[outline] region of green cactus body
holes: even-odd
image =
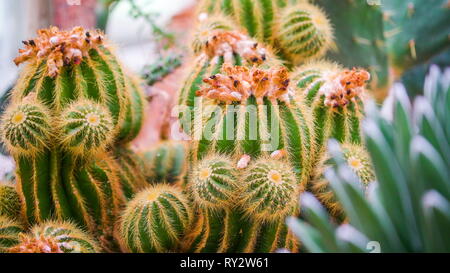
[[[326,152],[322,158],[319,166],[316,170],[309,186],[311,191],[325,207],[329,210],[331,215],[341,222],[346,218],[342,206],[336,198],[328,180],[323,176],[326,169],[335,166],[334,161],[330,160],[330,155]],[[343,143],[341,146],[344,158],[353,171],[358,176],[361,188],[363,192],[366,192],[368,187],[371,182],[375,181],[374,171],[368,154],[364,147],[360,145]]]
[[[187,148],[183,142],[171,141],[164,141],[157,145],[140,151],[139,154],[145,171],[146,179],[149,183],[159,183],[163,182],[173,184],[181,181],[187,170]]]
[[[149,188],[141,192],[127,205],[119,225],[119,230],[121,245],[125,251],[137,253],[165,252],[176,251],[180,246],[180,241],[186,231],[190,228],[192,219],[192,213],[188,203],[187,199],[180,190],[172,186],[161,184]]]
[[[68,222],[62,222],[50,221],[33,227],[30,233],[21,235],[20,237],[19,244],[9,249],[8,252],[17,253],[96,253],[100,252],[100,248],[95,240],[89,235],[72,224]]]
[[[444,0],[426,1],[412,0],[406,1],[385,1],[381,6],[384,14],[387,45],[390,58],[399,75],[407,69],[418,64],[424,63],[445,50],[449,48],[450,44],[449,34],[450,30],[450,11],[448,1]]]
[[[233,18],[235,22],[247,30],[249,35],[258,39],[259,41],[268,43],[273,39],[273,27],[274,23],[277,19],[278,11],[279,7],[277,1],[267,0],[221,0],[217,1],[207,0],[201,4],[200,12],[206,12],[214,16],[216,13],[221,12]]]
[[[297,244],[291,233],[288,231],[285,222],[285,218],[290,215],[294,215],[298,210],[296,200],[299,193],[303,188],[298,186],[296,178],[288,162],[262,157],[255,162],[246,169],[243,180],[241,183],[241,195],[239,205],[243,212],[243,217],[244,225],[242,238],[237,252],[255,252],[259,253],[272,252],[280,248],[286,248],[292,251],[297,251]]]
[[[328,138],[334,138],[341,142],[356,143],[361,143],[361,120],[363,116],[363,98],[365,94],[364,83],[370,79],[370,74],[363,70],[345,70],[332,63],[322,62],[316,62],[298,68],[293,77],[297,88],[296,92],[300,99],[308,106],[312,109],[315,128],[316,143],[318,147],[317,154],[319,157],[324,151],[324,147]]]
[[[193,139],[191,146],[192,158],[194,162],[207,156],[209,152],[227,154],[238,159],[248,157],[254,159],[262,155],[269,154],[275,157],[287,157],[295,163],[293,167],[302,183],[305,182],[310,170],[309,158],[315,146],[311,142],[313,138],[310,128],[312,128],[310,112],[301,102],[293,99],[288,90],[289,80],[286,69],[279,67],[266,70],[256,68],[248,69],[243,67],[224,64],[220,73],[216,74],[204,79],[205,84],[200,86],[200,80],[198,80],[188,88],[190,93],[186,100],[181,99],[181,105],[194,106],[188,109],[189,121],[182,112],[181,121],[192,126],[188,129]],[[223,97],[211,98],[209,90],[210,86],[219,86],[223,85],[226,89],[230,87],[227,82],[227,78],[236,80],[236,86],[231,87],[228,91],[231,95],[238,93],[243,83],[250,89],[259,90],[258,92],[249,96],[243,96],[241,100],[230,97],[225,92]],[[275,89],[285,93],[275,95],[276,91],[270,91]],[[231,102],[221,101],[230,98]],[[245,168],[244,162],[240,168]],[[195,99],[197,104],[193,105]]]
[[[105,244],[112,236],[112,227],[121,206],[131,194],[128,190],[139,189],[136,180],[126,181],[118,175],[124,171],[110,153],[119,144],[132,139],[137,135],[142,124],[144,99],[136,81],[125,74],[117,60],[103,43],[103,36],[96,32],[88,32],[79,27],[69,31],[60,31],[54,27],[48,30],[39,30],[37,39],[24,41],[25,49],[19,50],[20,55],[15,60],[16,64],[27,62],[20,78],[12,93],[12,103],[3,115],[0,127],[1,137],[16,161],[17,167],[17,189],[23,205],[22,211],[24,218],[29,225],[44,222],[51,219],[74,221],[94,234]]]
[[[7,252],[9,248],[16,246],[19,242],[19,234],[23,232],[23,228],[19,223],[15,222],[4,216],[0,215],[0,253],[2,253]]]
[[[224,156],[212,155],[199,162],[193,169],[190,175],[189,187],[189,191],[197,207],[197,221],[193,230],[190,234],[186,248],[190,252],[234,252],[239,242],[240,220],[240,213],[235,207],[235,203],[238,192],[237,173],[230,158]]]
[[[333,41],[333,31],[330,23],[324,12],[319,8],[307,2],[304,2],[297,5],[293,5],[286,8],[281,12],[280,17],[275,28],[277,43],[281,50],[281,54],[295,65],[306,62],[306,61],[319,58],[323,56],[331,46]]]
[[[21,208],[21,205],[19,196],[16,190],[12,185],[4,184],[0,183],[0,216],[9,217],[7,218],[13,219],[17,219],[19,216]]]

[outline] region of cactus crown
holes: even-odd
[[[232,102],[238,102],[247,100],[251,95],[255,96],[259,104],[263,103],[263,98],[266,97],[273,101],[277,99],[288,101],[288,89],[289,83],[288,72],[285,67],[279,67],[267,70],[255,68],[249,68],[242,66],[233,66],[225,63],[222,67],[222,73],[216,74],[202,80],[207,84],[196,93],[197,96],[204,96],[208,98],[224,102],[229,105]]]
[[[279,219],[292,212],[296,205],[296,197],[300,189],[295,175],[289,163],[274,159],[262,157],[257,160],[247,168],[246,173],[242,182],[242,192],[240,205],[247,216],[262,221]]]
[[[100,250],[95,241],[87,234],[79,229],[74,225],[68,222],[56,222],[50,221],[34,227],[30,234],[20,234],[20,243],[8,251],[12,253],[95,253],[100,251]]]
[[[112,142],[113,136],[113,122],[108,109],[100,104],[87,100],[80,100],[70,105],[64,112],[60,121],[61,139],[62,146],[63,146],[76,154],[83,154],[92,150],[102,150]]]
[[[348,164],[357,175],[362,183],[365,188],[370,182],[375,181],[375,176],[374,172],[369,156],[367,152],[363,146],[354,144],[344,143],[342,146],[342,151],[345,158]]]
[[[48,146],[47,142],[50,137],[50,116],[46,107],[36,101],[34,97],[34,93],[29,94],[21,104],[12,104],[5,112],[2,118],[0,131],[1,133],[1,138],[5,143],[11,152],[35,153]]]
[[[55,77],[59,74],[61,66],[72,64],[80,64],[83,57],[88,56],[89,50],[103,44],[104,39],[102,34],[97,31],[88,32],[81,27],[76,27],[69,31],[61,31],[56,27],[52,27],[48,29],[42,29],[38,31],[38,37],[32,40],[23,41],[25,48],[19,50],[19,56],[14,61],[16,65],[35,59],[47,59],[48,76]]]
[[[213,156],[208,156],[199,162],[193,169],[191,176],[191,192],[194,199],[200,207],[207,208],[222,208],[232,206],[237,190],[237,186],[236,182],[237,178],[235,168],[231,159],[224,156],[212,155]]]

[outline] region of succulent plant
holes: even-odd
[[[9,217],[7,218],[14,219],[19,215],[21,209],[21,205],[19,196],[14,186],[8,183],[4,183],[0,182],[0,216]]]
[[[328,138],[332,137],[341,142],[354,143],[361,143],[361,120],[363,117],[363,107],[364,97],[367,96],[365,89],[366,82],[370,79],[370,74],[366,71],[362,69],[354,69],[352,70],[344,69],[333,63],[325,61],[317,61],[297,68],[293,74],[294,83],[297,87],[295,92],[305,104],[311,108],[313,114],[314,126],[317,149],[316,155],[319,156],[324,152],[324,147]]]
[[[15,221],[13,221],[8,218],[4,216],[0,215],[0,253],[5,253],[10,248],[15,246],[20,243],[19,242],[19,234],[20,234],[25,231],[24,230],[22,226],[22,225]]]
[[[297,251],[297,242],[288,230],[284,222],[286,216],[295,214],[296,208],[296,198],[300,189],[296,177],[289,164],[285,162],[269,158],[261,158],[251,164],[243,173],[234,167],[234,163],[231,158],[223,155],[209,155],[200,161],[193,167],[188,186],[188,191],[191,195],[193,203],[197,210],[194,228],[189,233],[185,242],[184,250],[191,252],[273,252],[279,248],[288,248],[293,251]]]
[[[330,49],[333,44],[333,29],[326,14],[318,7],[307,2],[302,2],[295,5],[290,5],[281,11],[279,16],[279,20],[275,26],[275,38],[281,55],[288,60],[295,66],[324,56],[326,52]]]
[[[129,202],[122,216],[119,226],[120,241],[124,251],[137,253],[160,252],[168,252],[175,251],[179,248],[181,240],[185,233],[190,227],[192,220],[192,213],[187,199],[181,191],[177,188],[169,185],[160,184],[155,186],[150,187],[136,195],[134,199]]]
[[[152,183],[166,183],[173,184],[182,181],[187,171],[187,160],[188,152],[185,142],[166,140],[159,143],[146,149],[142,149],[138,153],[141,159],[147,182]]]
[[[89,235],[75,226],[75,225],[69,222],[61,222],[49,221],[33,227],[29,233],[23,233],[19,235],[19,243],[16,245],[6,250],[11,253],[98,253],[100,250],[98,243]]]
[[[368,118],[364,125],[367,148],[373,164],[377,180],[369,191],[367,200],[358,185],[357,176],[352,173],[336,143],[331,143],[330,151],[336,166],[325,174],[349,219],[348,223],[340,226],[330,223],[326,212],[316,199],[309,195],[301,196],[307,222],[289,219],[289,226],[300,238],[308,249],[313,252],[366,252],[370,251],[387,252],[450,252],[450,244],[448,232],[450,227],[449,154],[449,106],[450,101],[449,70],[442,74],[437,68],[433,68],[426,81],[424,90],[425,96],[417,98],[412,106],[404,88],[400,84],[394,87],[394,99],[392,118],[384,117],[373,104],[367,112]]]
[[[87,229],[99,239],[105,249],[112,249],[111,242],[114,223],[121,207],[132,194],[128,191],[136,191],[144,186],[143,176],[141,181],[136,181],[138,173],[131,177],[135,179],[129,181],[120,176],[124,171],[114,157],[114,150],[121,147],[137,135],[142,125],[144,101],[138,82],[127,74],[116,59],[102,34],[96,31],[87,31],[80,27],[67,31],[61,31],[54,27],[38,31],[38,37],[32,40],[24,41],[25,48],[20,50],[14,63],[24,65],[21,75],[11,95],[11,103],[2,116],[0,127],[2,139],[16,162],[17,168],[16,172],[17,190],[23,205],[22,216],[28,225],[44,223],[49,220],[69,220]]]
[[[168,56],[161,57],[151,64],[147,65],[143,68],[142,77],[148,85],[153,85],[162,80],[166,76],[173,72],[177,68],[182,65],[182,56],[178,54],[169,54]]]

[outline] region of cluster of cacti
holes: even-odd
[[[345,214],[339,201],[336,197],[331,187],[329,182],[324,175],[328,168],[332,168],[335,164],[329,153],[325,153],[320,160],[319,164],[315,170],[310,184],[309,185],[309,189],[328,210],[331,215],[336,219],[342,221],[345,219]],[[369,156],[363,145],[345,143],[341,146],[344,158],[354,173],[359,177],[360,187],[365,194],[369,186],[375,179],[375,177]]]
[[[65,32],[53,27],[38,31],[38,36],[32,40],[23,41],[25,48],[19,51],[19,56],[14,60],[16,64],[26,63],[11,95],[11,102],[1,119],[1,137],[15,160],[17,167],[16,174],[17,188],[22,204],[22,215],[27,225],[45,222],[49,220],[70,220],[87,229],[101,239],[103,243],[112,238],[113,226],[121,208],[128,198],[144,184],[143,180],[123,179],[121,164],[115,160],[115,151],[137,136],[143,121],[143,109],[145,101],[138,82],[127,74],[113,54],[102,33],[95,31],[87,31],[80,27]],[[133,179],[140,174],[133,170]]]
[[[285,21],[282,30],[276,31],[286,40],[273,42],[274,49],[268,48],[261,37],[264,28],[257,22],[249,22],[253,17],[239,13],[239,18],[253,24],[260,34],[253,34],[259,42],[254,41],[215,10],[213,16],[206,18],[201,12],[199,26],[193,38],[194,63],[179,94],[181,128],[190,136],[189,172],[186,178],[186,191],[191,197],[195,211],[195,223],[185,240],[183,249],[190,252],[273,252],[281,248],[298,251],[298,244],[284,222],[287,216],[298,214],[297,195],[308,187],[312,177],[316,175],[325,151],[326,139],[333,137],[353,145],[359,145],[361,141],[360,122],[363,116],[363,100],[366,95],[365,86],[371,75],[363,69],[346,69],[323,60],[316,60],[326,52],[332,40],[331,28],[324,14],[317,8],[308,3],[302,3],[303,9],[288,10],[293,13],[274,20],[273,27],[280,21]],[[217,3],[230,4],[230,14],[241,12],[243,2],[254,5],[256,15],[266,2],[275,5],[270,1],[220,1],[208,3],[214,6],[205,10],[219,9]],[[289,52],[289,45],[293,48],[289,59],[297,64],[302,63],[292,74],[272,52]]]
[[[202,0],[197,11],[198,23],[192,37],[191,63],[177,97],[180,134],[190,139],[188,144],[170,139],[137,151],[128,145],[137,135],[143,123],[145,101],[138,82],[124,70],[101,33],[77,27],[66,32],[53,28],[39,31],[36,39],[25,41],[15,64],[26,63],[11,96],[11,102],[1,118],[0,136],[16,162],[16,188],[0,185],[0,252],[57,253],[116,251],[137,253],[154,252],[274,252],[280,249],[297,252],[302,244],[312,251],[363,251],[368,240],[383,242],[383,251],[449,250],[447,231],[450,223],[448,172],[450,144],[448,79],[427,82],[427,99],[420,98],[412,108],[404,92],[395,91],[393,121],[384,119],[373,105],[364,124],[368,83],[377,90],[388,83],[388,65],[381,7],[368,5],[370,1],[300,0]],[[442,36],[433,44],[418,40],[410,27],[402,34],[394,27],[388,42],[389,54],[397,71],[425,59],[449,43]],[[396,9],[396,14],[385,13],[384,19],[400,26],[409,25],[416,12],[425,10],[418,0],[407,5],[390,2],[384,9]],[[182,63],[177,59],[168,57],[147,68],[144,77],[151,85]],[[443,11],[437,18],[438,23],[446,20]],[[306,223],[292,220],[299,215]],[[347,69],[332,60],[351,67]]]
[[[182,64],[182,56],[177,54],[171,54],[164,57],[161,57],[151,64],[147,65],[143,68],[142,77],[148,85],[152,85],[162,80],[166,76],[171,73]]]
[[[386,252],[450,252],[450,243],[448,232],[450,225],[450,175],[449,171],[450,131],[449,123],[450,113],[450,70],[442,74],[434,67],[426,82],[424,90],[425,97],[416,98],[412,106],[405,90],[400,84],[393,89],[395,100],[391,118],[384,117],[372,104],[364,128],[368,152],[372,161],[377,180],[368,192],[368,200],[364,195],[357,176],[353,174],[337,144],[332,142],[329,149],[335,166],[325,173],[349,220],[346,224],[339,226],[329,222],[328,214],[312,196],[301,196],[302,204],[305,213],[303,221],[289,220],[291,229],[300,237],[309,251],[314,252],[367,252],[371,251]],[[374,242],[378,244],[378,248],[372,248]]]

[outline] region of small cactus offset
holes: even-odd
[[[294,215],[297,211],[297,196],[304,189],[298,186],[297,180],[292,168],[288,162],[263,157],[259,159],[251,165],[245,171],[243,181],[240,182],[241,186],[241,193],[239,205],[243,212],[243,233],[238,250],[240,252],[273,252],[280,248],[284,248],[294,252],[298,250],[298,243],[290,232],[288,232],[285,222],[285,218],[290,215]]]
[[[17,218],[20,213],[21,207],[20,199],[18,194],[14,186],[4,183],[0,182],[0,216],[9,217],[7,218],[13,219]]]
[[[305,62],[322,57],[331,47],[333,43],[333,29],[326,14],[318,7],[307,2],[303,2],[299,4],[288,6],[281,12],[279,20],[275,28],[276,38],[280,48],[280,54],[294,65],[298,65]]]
[[[19,244],[19,236],[23,231],[24,233],[24,227],[23,229],[22,225],[15,221],[13,221],[8,218],[4,216],[0,215],[0,253],[4,253],[9,251],[7,250]]]
[[[67,222],[57,222],[51,221],[33,227],[29,233],[23,233],[19,235],[19,243],[13,247],[9,248],[7,252],[14,253],[98,253],[100,250],[98,243],[89,235],[71,223]]]
[[[320,161],[319,165],[316,169],[309,187],[311,191],[317,198],[329,211],[331,215],[340,221],[345,220],[345,215],[341,205],[337,199],[330,185],[330,183],[324,176],[325,170],[334,166],[335,166],[335,162],[331,160],[329,153],[325,153]],[[343,155],[343,157],[354,173],[358,176],[361,188],[363,192],[366,192],[369,184],[375,181],[375,176],[368,153],[362,145],[344,143],[341,147]]]
[[[152,183],[159,183],[163,182],[173,184],[181,181],[186,173],[187,169],[187,160],[188,152],[185,143],[178,141],[173,141],[167,140],[147,149],[140,150],[138,154],[141,160],[145,174],[147,182]]]
[[[362,69],[354,69],[352,70],[344,69],[335,64],[324,61],[319,61],[299,67],[294,73],[293,78],[295,82],[297,95],[312,109],[315,128],[315,133],[318,157],[323,153],[327,139],[331,137],[336,139],[341,142],[356,143],[361,143],[361,120],[363,117],[363,103],[365,96],[367,96],[365,89],[366,82],[370,79],[370,74],[366,71]]]
[[[190,228],[192,221],[192,213],[187,199],[182,192],[177,187],[161,184],[149,188],[139,193],[127,206],[123,214],[119,224],[119,240],[124,251],[137,253],[150,252],[168,252],[177,251],[180,246],[181,240],[185,233]]]

